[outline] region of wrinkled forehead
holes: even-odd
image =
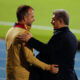
[[[28,14],[34,14],[34,10],[33,9],[29,9]]]

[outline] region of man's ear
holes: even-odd
[[[59,19],[59,20],[62,25],[63,22],[64,24],[63,19]]]
[[[27,21],[27,18],[26,17],[28,16],[24,16],[23,19],[25,21]]]

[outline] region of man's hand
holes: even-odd
[[[59,72],[59,68],[58,65],[51,65],[51,67],[50,72],[54,74],[57,74]]]
[[[28,42],[32,37],[32,34],[30,33],[24,33],[26,34],[22,34],[18,36],[18,40],[19,39],[24,42]]]

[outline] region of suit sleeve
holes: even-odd
[[[26,58],[26,61],[33,65],[42,69],[43,70],[50,70],[50,65],[47,64],[41,61],[34,56],[33,53],[28,47],[24,46],[23,47],[24,54]]]
[[[45,52],[46,49],[47,51],[48,45],[43,43],[39,41],[34,38],[32,38],[28,41],[27,45],[31,47],[32,47],[40,52]]]

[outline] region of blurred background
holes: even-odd
[[[52,28],[51,21],[53,13],[54,10],[59,9],[63,9],[67,10],[70,15],[70,24],[69,26],[71,30],[75,35],[76,36],[78,41],[80,40],[80,0],[0,0],[0,80],[6,80],[6,73],[5,69],[6,71],[5,65],[6,67],[6,54],[5,39],[4,41],[5,37],[5,36],[9,28],[11,28],[17,20],[16,15],[16,11],[18,7],[18,6],[26,4],[27,5],[29,5],[33,7],[34,8],[35,22],[33,24],[31,31],[34,37],[39,40],[45,43],[47,43],[49,39],[50,39],[53,34],[53,30]],[[80,51],[75,52],[78,54],[76,54],[75,63],[75,68],[77,75],[79,79],[80,80]],[[36,51],[35,54],[37,53]]]

